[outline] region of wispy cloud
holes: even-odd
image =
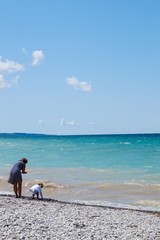
[[[24,71],[24,65],[18,63],[13,61],[5,60],[7,61],[0,61],[0,73],[8,73],[8,74],[10,73]]]
[[[78,125],[74,120],[70,120],[72,121],[65,122],[66,125],[71,126],[78,126]]]
[[[63,126],[65,124],[64,119],[65,118],[61,118],[60,121],[60,126]]]
[[[28,54],[27,50],[24,48],[22,48],[22,53],[26,55],[27,54]]]
[[[0,90],[4,90],[4,89],[12,87],[13,85],[16,86],[18,85],[19,76],[17,76],[13,79],[10,81],[5,80],[4,76],[1,74],[0,77]]]
[[[2,57],[0,57],[0,90],[4,90],[4,89],[12,87],[14,85],[16,85],[17,86],[19,78],[19,76],[17,76],[13,78],[10,81],[6,80],[6,75],[12,75],[16,73],[16,72],[20,72],[25,70],[24,65],[16,62],[15,61],[5,60],[7,61],[2,61]]]
[[[78,126],[78,124],[73,120],[69,121],[65,121],[64,118],[61,118],[60,121],[60,126]]]
[[[37,51],[33,51],[32,56],[33,56],[33,60],[32,65],[35,66],[40,64],[44,59],[44,54],[42,50],[35,50]]]
[[[43,119],[39,119],[38,121],[38,125],[42,127],[44,126],[44,120]]]
[[[91,85],[88,83],[83,81],[79,81],[76,77],[70,77],[66,79],[66,81],[68,85],[73,87],[74,89],[78,90],[87,91],[91,91]]]
[[[10,84],[6,81],[5,80],[3,75],[0,75],[0,90],[2,90],[6,88],[9,88],[10,86]]]

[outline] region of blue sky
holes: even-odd
[[[148,133],[160,132],[160,23],[160,0],[154,0],[36,0],[32,1],[8,0],[0,0],[1,9],[0,20],[0,120],[0,132],[20,132],[54,134],[91,134]]]

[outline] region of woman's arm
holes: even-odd
[[[26,173],[25,168],[26,168],[25,163],[22,169],[22,174],[26,174],[27,172]]]

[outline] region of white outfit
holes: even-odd
[[[39,193],[42,199],[43,197],[42,190],[40,186],[41,185],[35,184],[37,185],[33,185],[30,189],[30,191],[34,194],[38,194],[39,196]]]

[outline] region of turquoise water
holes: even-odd
[[[68,136],[36,135],[37,134],[0,134],[0,165],[1,171],[0,186],[0,190],[5,191],[11,190],[11,187],[5,182],[9,171],[14,162],[25,156],[28,160],[27,168],[28,174],[23,176],[24,182],[24,194],[29,194],[28,191],[30,185],[39,180],[43,181],[45,185],[44,191],[45,195],[51,197],[62,200],[85,200],[108,201],[118,203],[137,205],[154,206],[160,207],[160,134],[143,134],[121,135],[102,135]]]

